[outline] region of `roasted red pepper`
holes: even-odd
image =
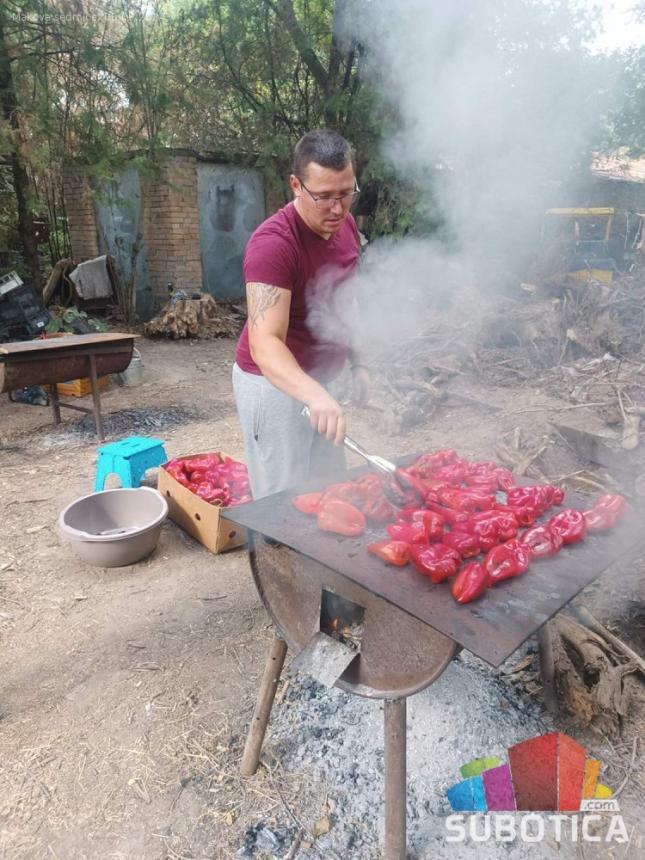
[[[381,479],[377,474],[370,472],[358,478],[354,481],[355,485],[365,491],[369,497],[372,493],[378,495],[382,493]]]
[[[428,488],[424,482],[419,478],[406,469],[398,467],[395,471],[395,477],[400,487],[402,487],[407,494],[409,493],[412,498],[416,498],[421,504],[427,495]]]
[[[416,505],[409,505],[398,509],[396,512],[396,520],[402,522],[410,522],[414,513],[420,510],[425,510],[422,508],[420,508]]]
[[[440,514],[434,511],[426,510],[418,510],[412,513],[411,521],[414,523],[419,521],[424,523],[428,536],[428,541],[440,541],[444,534],[445,519]]]
[[[319,511],[321,499],[323,494],[320,492],[313,492],[315,493],[302,494],[292,498],[292,504],[300,511],[308,515],[317,515]]]
[[[583,513],[587,526],[588,533],[597,533],[609,530],[615,526],[617,519],[615,514],[607,508],[597,508],[595,507]]]
[[[408,507],[413,505],[418,506],[423,500],[415,489],[406,489],[394,476],[390,477],[384,476],[382,480],[382,484],[383,492],[391,503],[398,508]]]
[[[616,494],[604,494],[597,499],[593,506],[594,509],[604,509],[608,510],[616,515],[616,520],[623,516],[627,509],[627,504],[626,500],[622,495]]]
[[[484,511],[492,510],[496,501],[496,498],[494,492],[487,492],[480,488],[470,487],[460,488],[463,495],[470,498],[475,504],[475,510]]]
[[[433,472],[439,468],[453,463],[458,459],[458,455],[456,451],[452,449],[446,449],[424,454],[415,460],[410,469],[414,474],[422,478],[426,478],[433,477]]]
[[[539,515],[545,511],[554,504],[554,498],[562,492],[550,485],[528,485],[530,486],[514,487],[507,491],[507,504],[514,507],[519,507],[530,506],[536,509]]]
[[[558,552],[563,544],[562,538],[559,533],[551,530],[548,525],[540,525],[531,527],[521,535],[520,541],[528,546],[531,552],[531,558],[544,558],[552,556]]]
[[[550,518],[548,525],[552,532],[559,533],[565,545],[575,543],[583,540],[587,531],[587,525],[585,517],[581,511],[573,509],[565,509]]]
[[[477,508],[476,500],[461,490],[455,487],[444,487],[439,492],[439,499],[442,504],[453,510],[469,514],[474,512]]]
[[[533,505],[528,503],[521,506],[505,505],[507,506],[497,505],[496,508],[513,514],[519,526],[531,526],[540,515],[540,511]]]
[[[369,498],[363,504],[361,508],[366,517],[372,521],[378,523],[383,523],[391,521],[396,515],[396,510],[384,495],[380,495],[373,498]]]
[[[441,543],[434,543],[427,546],[416,544],[410,544],[410,550],[412,561],[418,571],[429,577],[434,584],[440,583],[457,572],[461,559],[457,552]]]
[[[388,540],[382,540],[369,544],[367,547],[368,552],[377,556],[389,564],[397,566],[404,566],[410,561],[410,548],[408,544],[402,541]]]
[[[486,591],[489,581],[488,575],[482,564],[475,562],[470,562],[461,569],[453,582],[451,590],[453,598],[459,603],[464,604],[470,602],[478,598]]]
[[[488,494],[494,494],[498,488],[497,479],[492,473],[482,473],[480,474],[472,474],[465,477],[464,481],[467,486],[480,490]]]
[[[468,464],[468,468],[469,474],[480,474],[491,473],[500,467],[493,461],[473,461]]]
[[[511,471],[502,467],[496,468],[494,473],[496,477],[499,490],[507,491],[514,486],[514,477]]]
[[[349,503],[339,499],[332,498],[321,504],[317,520],[317,524],[320,529],[351,537],[359,535],[364,531],[366,524],[365,518],[361,511]]]
[[[552,505],[558,506],[562,504],[564,500],[565,496],[565,491],[562,489],[557,487],[553,487],[554,493],[553,491]]]
[[[471,518],[473,522],[491,521],[496,523],[499,540],[504,541],[508,540],[516,536],[518,529],[518,523],[514,513],[510,510],[498,510],[497,508],[493,510],[481,512],[474,514]]]
[[[469,515],[463,512],[458,512],[432,501],[426,500],[426,505],[428,509],[437,513],[450,525],[456,525],[466,523],[469,519]]]
[[[320,503],[322,506],[332,499],[344,501],[356,507],[361,507],[365,500],[366,494],[362,488],[353,482],[343,482],[330,485],[323,491]]]
[[[467,558],[475,556],[480,552],[480,546],[477,537],[471,532],[461,530],[453,530],[443,536],[442,542],[447,546],[457,551],[462,558]]]
[[[499,514],[496,519],[499,534],[501,541],[507,541],[513,538],[517,535],[519,528],[519,524],[515,515],[511,512],[495,512]]]
[[[513,539],[506,541],[504,545],[512,550],[514,554],[518,572],[520,574],[526,571],[530,564],[531,555],[529,546],[516,539]]]
[[[488,576],[490,585],[494,584],[515,576],[519,574],[518,566],[514,549],[505,544],[494,547],[488,552],[483,562],[483,566]]]
[[[428,544],[428,534],[426,524],[421,521],[415,522],[399,522],[386,526],[386,531],[392,540],[401,541],[408,543],[413,543]]]
[[[462,529],[470,532],[475,536],[482,551],[486,552],[499,543],[500,539],[499,531],[497,523],[495,519],[489,517],[478,519],[473,517],[461,526]]]
[[[461,461],[437,468],[433,471],[432,476],[436,480],[445,482],[456,487],[462,483],[468,471],[466,464]]]

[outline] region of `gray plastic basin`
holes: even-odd
[[[157,545],[162,525],[168,514],[168,506],[164,498],[157,490],[145,486],[136,489],[120,488],[94,493],[78,499],[63,510],[59,516],[58,524],[63,536],[68,538],[75,553],[89,564],[102,567],[115,567],[133,564],[149,555]]]

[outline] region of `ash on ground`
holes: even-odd
[[[174,407],[166,409],[125,409],[102,415],[103,434],[108,438],[114,438],[129,434],[148,435],[197,420],[200,416],[196,411]],[[87,441],[96,442],[96,429],[94,416],[89,414],[82,418],[69,422],[62,423],[40,438],[39,443],[48,447],[55,447],[61,445],[69,445],[70,441],[81,442]]]
[[[476,658],[463,651],[434,684],[408,700],[408,806],[407,813],[409,856],[418,860],[457,860],[468,857],[517,860],[540,857],[577,858],[576,844],[547,841],[540,843],[448,843],[445,822],[451,811],[446,795],[447,789],[462,778],[458,768],[473,759],[495,754],[506,763],[508,746],[554,729],[547,714],[508,679],[518,659],[529,662],[537,647],[531,644],[504,664],[499,675]],[[326,785],[333,810],[329,832],[312,841],[310,836],[294,854],[277,850],[266,855],[259,850],[249,856],[294,857],[298,860],[317,860],[322,857],[350,860],[378,860],[383,842],[384,760],[382,703],[324,687],[315,680],[300,675],[291,680],[282,701],[275,704],[265,744],[285,769],[310,773],[312,778]]]

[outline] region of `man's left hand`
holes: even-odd
[[[370,379],[368,369],[362,366],[357,366],[352,369],[352,399],[355,406],[365,406],[369,400],[370,392]]]

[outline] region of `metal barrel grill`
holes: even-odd
[[[436,681],[462,646],[497,669],[531,634],[539,633],[542,657],[550,652],[546,622],[622,554],[635,547],[640,537],[632,518],[625,521],[609,535],[593,536],[548,560],[535,563],[527,573],[496,586],[473,604],[459,605],[453,600],[446,582],[436,586],[410,567],[393,570],[366,552],[366,546],[378,533],[367,533],[357,538],[344,538],[319,531],[313,518],[306,517],[291,506],[292,495],[320,488],[320,482],[223,511],[224,516],[249,530],[249,557],[255,584],[277,631],[270,648],[241,763],[241,774],[248,777],[256,771],[274,697],[288,648],[296,654],[289,669],[309,673],[327,685],[369,698],[384,699],[385,783],[385,860],[406,860],[406,699]],[[567,495],[568,506],[586,508],[585,500]],[[363,468],[344,476],[345,480],[365,472]]]
[[[124,371],[132,360],[134,340],[137,334],[111,332],[80,335],[70,335],[62,337],[0,344],[0,393],[11,391],[25,386],[49,384],[54,423],[58,425],[61,421],[60,407],[94,415],[98,439],[103,440],[103,433],[98,376]],[[93,398],[93,408],[60,402],[55,384],[83,376],[90,378]]]

